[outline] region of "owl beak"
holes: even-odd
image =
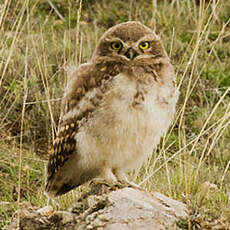
[[[133,60],[137,55],[138,57],[138,54],[134,49],[130,48],[125,52],[124,56],[125,55],[128,59]]]

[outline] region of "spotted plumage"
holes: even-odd
[[[174,71],[160,39],[152,30],[138,22],[126,22],[113,27],[106,32],[101,38],[90,61],[80,66],[71,76],[66,87],[62,104],[62,110],[59,130],[51,151],[48,166],[48,175],[46,191],[49,195],[60,195],[94,178],[98,177],[113,182],[127,182],[126,172],[136,168],[150,155],[153,149],[159,142],[161,136],[165,133],[172,122],[178,93],[176,88]]]
[[[68,124],[62,126],[59,132],[57,137],[54,142],[53,146],[51,150],[50,157],[48,165],[48,173],[51,177],[54,173],[58,171],[69,158],[74,151],[76,142],[75,137],[77,129],[77,124],[73,123],[72,122],[69,126]]]

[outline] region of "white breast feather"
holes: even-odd
[[[116,76],[112,89],[104,95],[104,100],[99,109],[95,111],[93,119],[89,122],[87,126],[83,127],[76,136],[79,150],[83,164],[89,168],[94,166],[107,165],[111,168],[131,170],[135,168],[141,164],[152,152],[153,148],[158,144],[162,135],[166,132],[172,121],[177,97],[176,95],[169,100],[168,106],[161,106],[157,100],[159,96],[159,89],[153,89],[145,95],[145,101],[142,108],[137,109],[132,107],[132,103],[136,90],[136,84],[126,77],[121,74]],[[161,89],[166,92],[163,96],[168,97],[167,93],[170,89]]]

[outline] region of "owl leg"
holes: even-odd
[[[109,182],[113,183],[117,182],[117,178],[116,177],[113,173],[111,169],[107,167],[106,167],[102,169],[101,168],[100,174],[100,178]]]
[[[128,187],[139,188],[140,188],[138,185],[133,182],[131,182],[128,180],[125,172],[121,170],[116,170],[118,169],[114,170],[114,174],[119,182],[120,182],[124,185]]]
[[[112,188],[114,190],[115,190],[120,186],[116,185],[118,184],[117,179],[110,168],[102,168],[100,171],[100,172],[99,176],[93,179],[90,184],[92,185],[93,184],[99,185],[97,184],[101,185],[105,185]]]

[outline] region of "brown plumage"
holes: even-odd
[[[111,28],[102,36],[90,61],[80,66],[72,75],[66,87],[62,107],[62,114],[60,120],[60,128],[52,149],[48,165],[48,175],[46,191],[49,195],[60,195],[94,178],[98,177],[113,182],[127,182],[125,173],[136,168],[150,155],[153,149],[159,142],[161,136],[165,133],[172,122],[178,93],[175,84],[174,70],[166,53],[159,37],[152,30],[138,22],[132,21],[117,25]]]

